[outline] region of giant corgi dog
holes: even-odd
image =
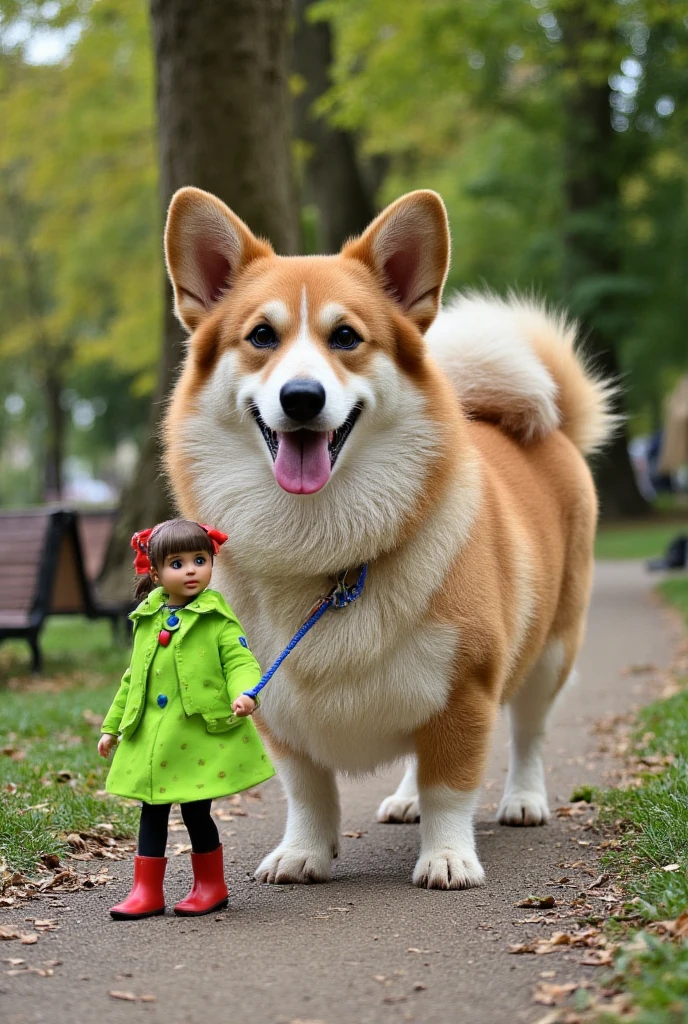
[[[469,295],[438,311],[449,260],[449,233],[444,205],[436,193],[421,190],[398,199],[336,256],[279,257],[216,197],[185,187],[172,200],[166,230],[166,256],[179,318],[191,333],[186,361],[169,406],[165,427],[167,471],[183,515],[212,523],[229,534],[214,576],[243,623],[261,665],[269,666],[340,571],[368,564],[366,590],[349,609],[325,614],[267,686],[257,718],[288,795],[285,839],[258,866],[256,878],[274,883],[325,881],[337,852],[340,815],[335,772],[364,773],[403,757],[409,766],[398,789],[378,809],[380,821],[420,820],[420,853],[412,880],[419,886],[454,889],[480,885],[485,875],[476,853],[472,820],[492,730],[501,705],[509,704],[512,731],[511,762],[498,818],[505,825],[542,825],[549,817],[540,750],[549,707],[570,673],[582,639],[590,589],[597,499],[584,456],[601,446],[613,428],[609,383],[593,378],[574,352],[574,328],[530,302]]]

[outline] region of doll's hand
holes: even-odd
[[[233,703],[232,706],[233,713],[239,717],[250,716],[256,708],[256,701],[247,695],[242,693]]]
[[[108,758],[112,749],[117,746],[118,738],[116,735],[108,734],[102,734],[99,740],[98,747],[98,753],[104,758]]]

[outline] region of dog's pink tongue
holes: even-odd
[[[279,485],[288,492],[310,494],[318,491],[328,482],[331,472],[331,466],[328,445],[328,434],[325,432],[301,431],[278,433],[278,450],[274,465],[275,476]]]

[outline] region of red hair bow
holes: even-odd
[[[148,555],[148,543],[154,528],[150,528],[134,534],[130,543],[136,554],[134,561],[134,567],[137,575],[148,575],[151,570],[151,564]],[[198,525],[204,530],[212,542],[214,554],[218,553],[220,546],[227,541],[229,536],[208,525],[199,523]]]
[[[228,535],[208,525],[199,523],[202,529],[207,533],[213,544],[214,554],[217,554],[221,545],[225,543],[228,539]]]
[[[135,533],[131,539],[130,545],[136,552],[134,563],[135,570],[137,575],[146,575],[150,573],[151,567],[147,552],[147,543],[154,528],[152,528]]]

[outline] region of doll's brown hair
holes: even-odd
[[[152,568],[157,570],[164,564],[165,558],[171,554],[205,550],[213,560],[214,552],[213,542],[208,534],[197,522],[181,519],[172,519],[156,525],[149,536],[146,547],[148,558]],[[140,577],[135,593],[136,600],[143,600],[156,586],[151,574]]]

